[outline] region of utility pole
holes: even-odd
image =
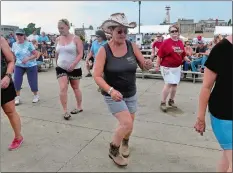
[[[139,1],[139,33],[140,35],[140,31],[141,21],[141,1]]]
[[[138,0],[139,10],[139,24],[138,25],[139,29],[139,33],[140,35],[140,31],[141,21],[141,1],[139,1]],[[137,2],[137,1],[133,1],[133,2]]]

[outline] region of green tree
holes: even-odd
[[[25,32],[26,36],[28,36],[33,33],[34,30],[36,30],[36,32],[39,36],[41,28],[41,27],[36,28],[36,24],[34,23],[29,23],[27,26],[27,28],[23,28]]]
[[[93,30],[94,29],[92,25],[90,25],[89,28],[91,30]]]
[[[232,25],[232,21],[233,20],[229,19],[228,24],[228,26],[231,26]]]

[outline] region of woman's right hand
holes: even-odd
[[[159,69],[159,65],[156,65],[155,67],[155,71],[158,72],[160,68]]]
[[[122,94],[118,91],[114,89],[113,89],[110,95],[111,95],[111,98],[115,101],[121,101],[123,98]]]

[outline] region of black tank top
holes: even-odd
[[[105,44],[104,46],[106,53],[106,60],[104,68],[104,78],[107,83],[112,87],[117,90],[122,94],[124,98],[133,97],[136,93],[136,78],[137,60],[133,50],[132,44],[128,40],[126,41],[127,47],[127,54],[121,57],[116,57],[114,56],[110,47],[109,44]],[[108,95],[106,92],[102,91],[103,96],[104,95]]]
[[[6,58],[3,52],[2,51],[1,49],[1,79],[5,76],[7,69],[7,65]]]

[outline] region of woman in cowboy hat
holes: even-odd
[[[96,57],[96,62],[94,68],[94,78],[97,84],[102,90],[102,94],[110,112],[116,117],[119,122],[119,125],[114,135],[112,142],[110,143],[109,156],[117,165],[121,166],[125,166],[128,164],[126,159],[129,155],[129,150],[128,143],[130,135],[133,129],[133,123],[137,107],[136,80],[136,70],[138,65],[143,69],[149,69],[153,66],[151,60],[145,60],[143,56],[138,48],[135,44],[130,42],[126,40],[126,36],[129,28],[135,28],[137,23],[128,23],[125,14],[121,13],[116,13],[111,15],[110,19],[105,21],[101,26],[104,32],[108,33],[112,35],[112,39],[105,45],[101,47]],[[121,152],[118,150],[121,149]]]

